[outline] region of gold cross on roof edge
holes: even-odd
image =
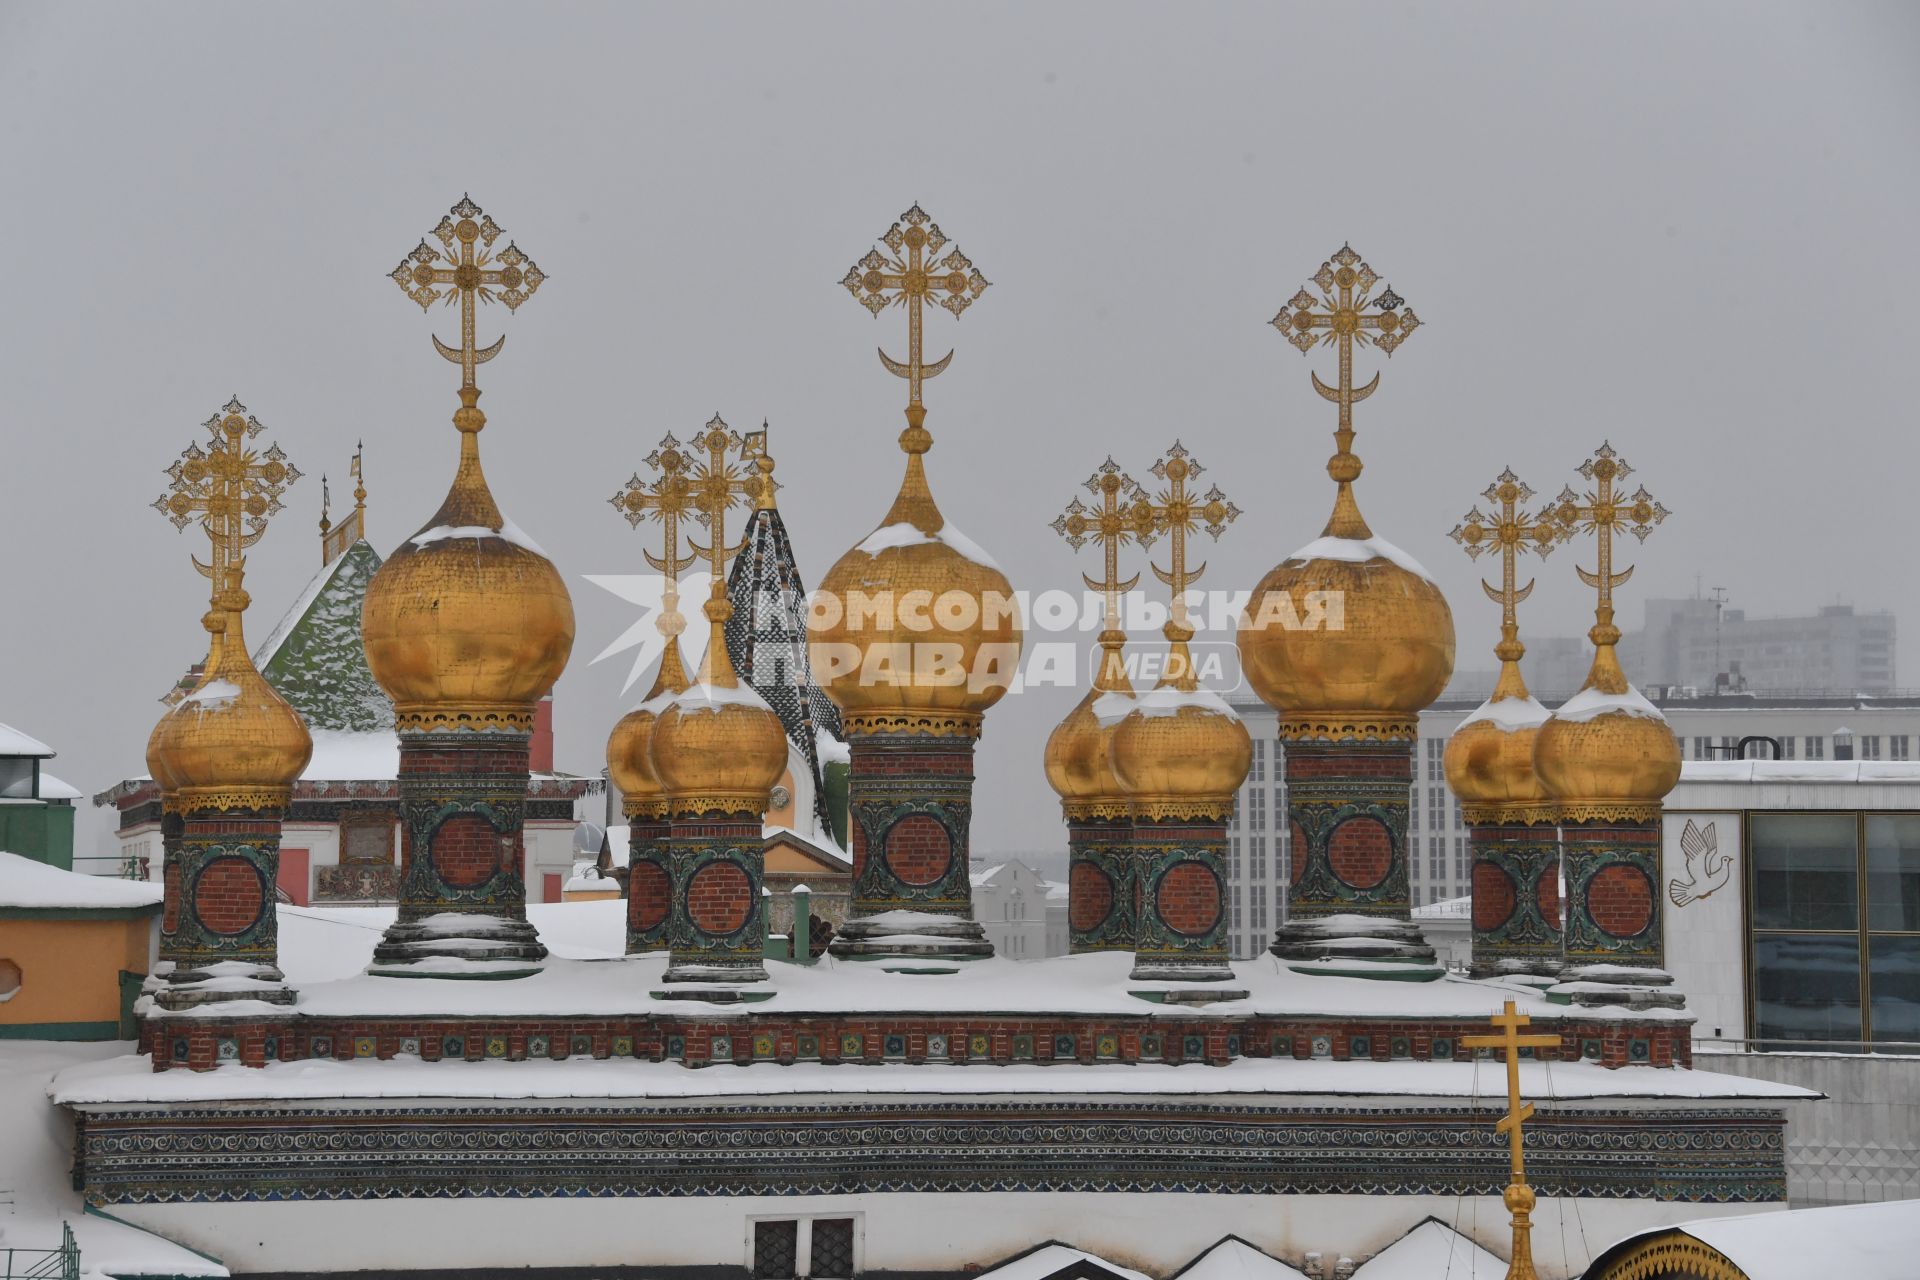
[[[1529,551],[1545,558],[1559,542],[1571,535],[1557,519],[1552,504],[1531,517],[1519,509],[1535,495],[1508,467],[1481,495],[1495,513],[1489,517],[1476,505],[1449,534],[1473,560],[1494,551],[1502,560],[1502,585],[1498,590],[1484,580],[1481,587],[1490,599],[1502,606],[1501,640],[1494,652],[1503,663],[1517,663],[1525,652],[1518,638],[1516,605],[1529,597],[1536,582],[1532,579],[1524,586],[1517,586],[1517,560],[1521,553]]]
[[[908,313],[909,343],[907,360],[898,362],[879,349],[880,360],[890,372],[909,381],[910,397],[907,412],[911,427],[923,425],[922,383],[946,370],[954,351],[931,364],[925,363],[923,349],[923,306],[929,298],[958,318],[991,284],[955,245],[942,257],[940,251],[951,243],[917,203],[898,219],[881,239],[889,253],[871,249],[839,283],[876,317],[889,306],[904,306]]]
[[[1339,355],[1338,385],[1330,388],[1314,373],[1310,375],[1317,393],[1339,407],[1336,437],[1341,458],[1351,455],[1352,407],[1378,389],[1378,372],[1363,388],[1353,386],[1353,348],[1373,344],[1390,356],[1422,322],[1389,285],[1377,296],[1371,292],[1381,278],[1346,244],[1312,277],[1321,294],[1317,297],[1302,287],[1270,322],[1304,355],[1317,345],[1334,344]],[[1336,480],[1342,479],[1331,463],[1329,470]]]
[[[302,475],[276,444],[258,453],[247,444],[265,429],[235,397],[203,424],[211,440],[205,450],[193,442],[167,470],[170,490],[152,504],[180,530],[197,518],[210,540],[209,562],[203,563],[193,556],[196,569],[211,580],[215,600],[229,586],[229,575],[243,566],[245,551],[262,538],[270,518],[282,510],[281,496]]]
[[[1169,539],[1169,569],[1148,562],[1156,577],[1172,589],[1172,611],[1163,633],[1173,644],[1162,684],[1187,691],[1197,689],[1197,676],[1185,643],[1193,637],[1185,596],[1188,588],[1204,574],[1206,563],[1190,569],[1186,560],[1187,536],[1203,529],[1214,541],[1241,512],[1215,484],[1205,495],[1193,494],[1187,485],[1205,470],[1177,440],[1152,469],[1152,474],[1165,483],[1156,497],[1142,500],[1151,518],[1154,537],[1165,536]]]
[[[462,366],[462,391],[475,389],[475,367],[494,358],[504,346],[504,335],[486,348],[478,348],[475,332],[475,302],[502,302],[511,313],[532,296],[547,277],[512,241],[496,255],[491,249],[502,229],[465,195],[431,233],[442,245],[435,251],[424,238],[391,273],[391,277],[424,311],[440,300],[450,307],[457,297],[461,310],[461,345],[455,350],[433,337],[434,346],[444,358]]]
[[[1140,580],[1137,573],[1123,580],[1119,577],[1119,549],[1130,542],[1146,548],[1155,538],[1153,509],[1144,489],[1108,457],[1083,485],[1100,500],[1098,506],[1090,509],[1076,496],[1049,526],[1077,552],[1090,540],[1101,543],[1105,559],[1103,580],[1082,573],[1084,584],[1103,593],[1105,611],[1103,632],[1098,640],[1105,654],[1093,684],[1100,691],[1128,690],[1130,685],[1118,655],[1126,640],[1120,618],[1119,595],[1134,588]]]
[[[1514,1001],[1506,1000],[1503,1012],[1489,1019],[1500,1034],[1461,1037],[1462,1047],[1504,1050],[1508,1088],[1508,1111],[1496,1125],[1496,1132],[1507,1135],[1510,1148],[1510,1183],[1504,1199],[1512,1215],[1512,1251],[1507,1280],[1534,1280],[1535,1275],[1530,1248],[1530,1216],[1535,1197],[1525,1178],[1522,1126],[1534,1114],[1534,1107],[1520,1098],[1519,1048],[1559,1048],[1560,1036],[1551,1034],[1519,1035],[1519,1029],[1531,1024],[1528,1016],[1518,1013]]]
[[[1597,647],[1616,645],[1621,635],[1613,623],[1612,589],[1631,579],[1633,567],[1613,573],[1613,539],[1617,532],[1629,532],[1641,543],[1671,513],[1641,485],[1630,497],[1616,493],[1615,484],[1634,472],[1632,468],[1605,442],[1578,470],[1594,486],[1583,496],[1567,486],[1554,501],[1551,513],[1570,538],[1575,532],[1590,532],[1596,537],[1597,569],[1593,573],[1575,565],[1584,584],[1597,589],[1596,625],[1588,634]]]

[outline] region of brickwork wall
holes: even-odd
[[[433,865],[442,880],[457,888],[471,888],[484,884],[500,870],[519,865],[518,839],[515,835],[499,833],[489,821],[477,815],[459,815],[449,819],[440,826],[433,838]]]
[[[687,911],[692,924],[704,933],[715,935],[729,935],[739,930],[746,922],[752,908],[753,883],[745,871],[731,862],[714,862],[700,869],[689,878],[687,889]]]
[[[1328,841],[1329,863],[1335,875],[1346,884],[1363,889],[1375,888],[1386,879],[1392,867],[1393,851],[1391,834],[1383,824],[1373,818],[1361,817],[1347,820],[1334,829]]]
[[[1489,930],[1497,928],[1511,917],[1517,900],[1516,887],[1510,875],[1495,863],[1482,861],[1474,864],[1471,884],[1472,926],[1477,930]]]
[[[1160,881],[1155,896],[1156,909],[1163,920],[1177,931],[1190,936],[1204,935],[1220,923],[1222,911],[1222,888],[1217,874],[1201,864],[1189,862],[1172,868]]]
[[[1645,874],[1639,868],[1616,864],[1603,869],[1595,875],[1588,888],[1588,908],[1596,924],[1616,937],[1631,937],[1645,930],[1651,921],[1653,909],[1653,889]]]
[[[1561,830],[1568,899],[1565,905],[1565,952],[1569,963],[1606,963],[1660,967],[1664,965],[1664,936],[1660,895],[1661,874],[1660,821],[1566,824]]]
[[[1285,759],[1291,862],[1290,916],[1301,921],[1330,914],[1356,914],[1410,920],[1411,907],[1406,842],[1413,765],[1411,742],[1297,741],[1286,744]]]
[[[215,857],[201,867],[193,882],[193,899],[195,910],[202,925],[215,933],[230,935],[242,933],[258,921],[266,899],[261,876],[255,865],[242,857]]]
[[[886,838],[886,859],[889,870],[907,885],[924,886],[936,883],[952,867],[953,851],[947,832],[935,819],[925,815],[910,815],[889,829]]]

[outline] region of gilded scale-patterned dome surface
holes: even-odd
[[[550,691],[570,656],[575,624],[570,598],[558,571],[539,548],[500,513],[485,483],[474,433],[462,431],[460,466],[448,497],[426,527],[387,557],[369,586],[363,611],[363,636],[370,667],[405,724],[410,715],[507,711],[529,707]]]
[[[694,799],[717,802],[737,802],[738,809],[764,813],[771,789],[787,766],[787,738],[777,714],[753,689],[744,685],[696,684],[667,700],[659,711],[650,743],[652,771],[669,800]]]
[[[1111,740],[1111,764],[1114,775],[1133,802],[1148,809],[1159,803],[1216,801],[1230,803],[1247,775],[1251,760],[1251,739],[1242,721],[1217,693],[1161,686],[1136,697],[1134,707],[1114,727]]]
[[[1536,738],[1550,713],[1531,696],[1493,698],[1477,709],[1450,735],[1442,757],[1448,783],[1464,807],[1542,806],[1550,798],[1535,773],[1533,762]]]
[[[1283,715],[1325,713],[1412,714],[1429,705],[1444,689],[1454,668],[1455,640],[1451,610],[1439,589],[1416,561],[1383,539],[1321,537],[1270,571],[1255,588],[1239,629],[1239,646],[1246,677],[1259,696]]]
[[[1573,697],[1539,729],[1534,750],[1534,770],[1548,793],[1561,806],[1650,805],[1663,799],[1679,781],[1681,762],[1680,746],[1660,711],[1629,686],[1620,694],[1588,687]]]
[[[311,736],[297,712],[263,678],[248,658],[238,608],[228,611],[202,681],[168,710],[150,735],[147,757],[150,771],[165,792],[241,793],[290,787],[306,767],[312,755]]]
[[[919,453],[909,453],[906,477],[885,523],[831,567],[818,592],[831,600],[809,634],[809,661],[816,678],[843,714],[912,718],[977,717],[1004,696],[1016,672],[1022,636],[1009,580],[988,554],[948,523],[932,501]],[[883,602],[877,616],[867,602]]]
[[[1131,694],[1110,694],[1093,687],[1051,733],[1044,749],[1044,768],[1049,783],[1062,800],[1069,804],[1124,800],[1125,792],[1113,770],[1110,755],[1113,733],[1117,721],[1103,723],[1094,706],[1105,697],[1115,699],[1118,705],[1131,706]]]

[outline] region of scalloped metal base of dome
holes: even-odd
[[[913,964],[916,973],[951,973],[954,969],[925,967],[924,962],[962,962],[993,957],[994,946],[986,937],[983,925],[969,918],[924,912],[892,911],[850,920],[839,926],[827,950],[834,958],[881,962],[898,961]]]
[[[1392,917],[1337,914],[1293,918],[1280,926],[1268,951],[1283,960],[1314,963],[1314,967],[1296,969],[1304,973],[1327,973],[1395,981],[1430,981],[1446,973],[1418,926],[1409,920]]]

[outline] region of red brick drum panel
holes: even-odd
[[[671,896],[671,880],[665,869],[656,862],[648,860],[631,862],[629,877],[629,914],[632,927],[642,931],[649,931],[658,927],[667,917]]]
[[[1516,887],[1511,877],[1498,865],[1485,861],[1474,864],[1471,883],[1472,926],[1475,930],[1488,931],[1496,929],[1512,917],[1517,902]]]
[[[903,819],[889,830],[886,839],[887,866],[897,878],[908,885],[921,887],[937,883],[947,874],[952,862],[952,845],[947,833],[937,820],[925,814],[914,814]]]
[[[1079,862],[1072,867],[1069,874],[1069,922],[1072,930],[1086,932],[1095,929],[1105,921],[1111,912],[1113,903],[1113,885],[1111,879],[1099,868],[1087,862]]]
[[[688,917],[698,929],[711,936],[726,936],[736,932],[746,924],[752,909],[752,883],[746,872],[732,863],[714,861],[694,873],[687,886]]]
[[[1385,881],[1392,867],[1392,835],[1384,824],[1370,817],[1356,817],[1341,823],[1333,832],[1329,840],[1329,864],[1334,874],[1343,882],[1357,889],[1372,889]]]
[[[514,838],[502,835],[484,818],[472,813],[451,817],[434,833],[431,843],[434,869],[447,884],[456,888],[474,888],[487,882],[509,861],[518,862]]]
[[[1186,936],[1195,937],[1205,935],[1217,925],[1221,916],[1221,886],[1218,878],[1205,866],[1196,862],[1182,862],[1162,876],[1156,891],[1155,906],[1160,917],[1169,927]]]
[[[242,857],[216,857],[206,864],[194,881],[194,904],[197,917],[203,926],[214,933],[230,936],[244,933],[259,921],[265,901],[264,888],[260,874],[253,864]]]
[[[1652,887],[1644,873],[1637,867],[1616,863],[1597,872],[1588,884],[1588,907],[1594,924],[1615,938],[1628,938],[1642,934],[1652,922],[1654,903]]]

